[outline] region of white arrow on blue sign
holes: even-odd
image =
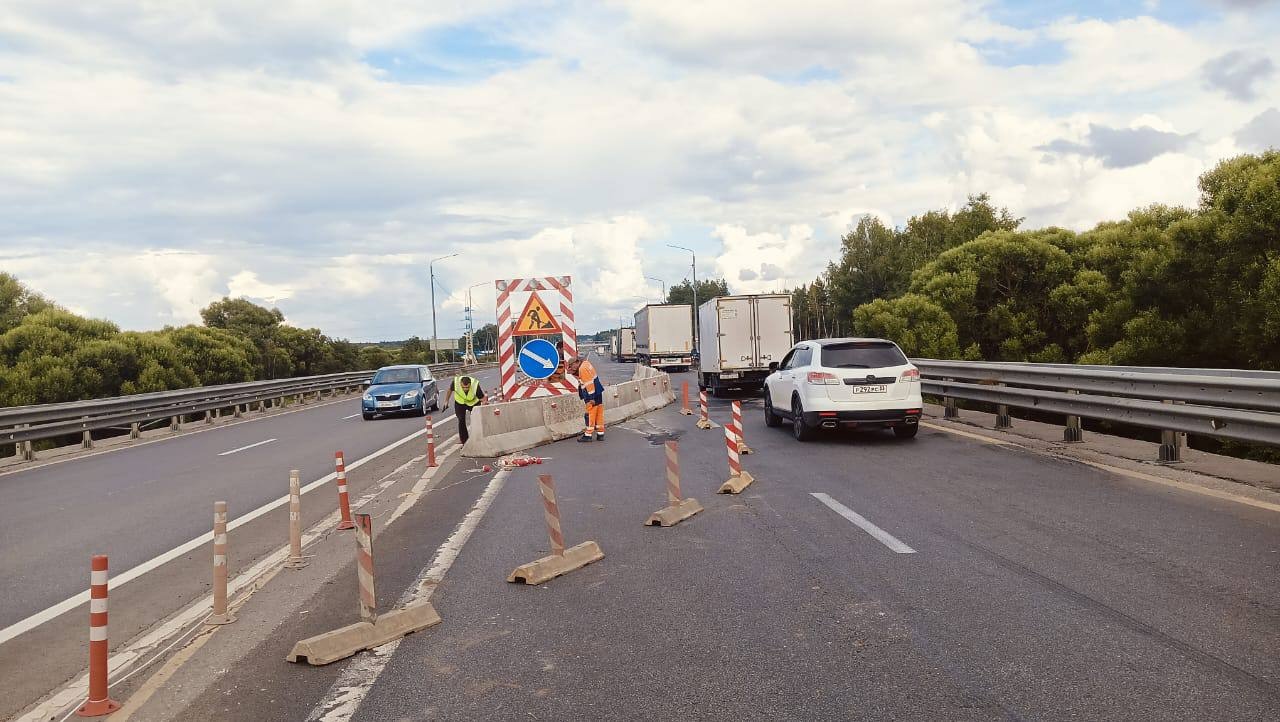
[[[551,342],[541,339],[534,339],[525,343],[520,352],[518,360],[521,371],[531,378],[539,380],[550,377],[558,367],[560,360],[559,352]]]

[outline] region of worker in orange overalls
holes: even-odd
[[[583,434],[578,438],[579,442],[603,441],[605,432],[604,409],[604,387],[594,367],[589,360],[574,357],[567,360],[565,370],[577,377],[579,384],[578,392],[586,407],[586,411],[584,415],[585,427]]]

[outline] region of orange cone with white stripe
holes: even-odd
[[[719,488],[718,493],[738,494],[755,480],[747,471],[742,471],[738,447],[738,442],[732,425],[727,425],[725,429],[726,445],[730,475],[728,480]]]
[[[432,416],[427,416],[426,421],[427,451],[427,459],[428,467],[437,467],[436,448]]]
[[[539,474],[538,482],[552,554],[516,568],[507,578],[508,582],[520,582],[530,585],[539,584],[603,558],[603,552],[595,541],[584,542],[571,548],[565,548],[553,478],[548,474]]]
[[[91,562],[91,587],[89,645],[89,693],[87,701],[76,710],[76,716],[93,717],[107,715],[119,709],[121,705],[109,697],[108,678],[108,659],[109,653],[108,630],[108,557],[104,555],[94,555]]]
[[[699,395],[700,411],[700,417],[696,424],[697,428],[702,429],[708,429],[712,428],[709,418],[707,399],[707,394],[705,389],[700,389]]]
[[[345,461],[342,451],[335,451],[336,480],[341,518],[336,530],[350,530],[356,528],[351,515],[345,468]]]
[[[739,454],[746,455],[754,452],[745,442],[741,403],[738,399],[732,402],[732,424],[737,441]]]
[[[216,501],[214,508],[213,537],[213,569],[212,614],[205,623],[214,625],[228,624],[235,621],[235,617],[228,611],[227,505],[225,501]]]
[[[682,406],[680,413],[687,416],[692,415],[692,411],[689,404],[689,386],[687,381],[682,382]]]
[[[646,525],[654,525],[666,527],[676,524],[703,510],[701,504],[694,498],[682,498],[681,492],[678,453],[678,442],[673,440],[665,442],[666,474],[668,505],[654,513],[645,521]]]

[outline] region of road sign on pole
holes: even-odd
[[[520,352],[518,361],[521,371],[531,378],[539,380],[550,377],[556,370],[560,361],[560,356],[555,346],[550,342],[543,339],[533,339],[523,345]]]

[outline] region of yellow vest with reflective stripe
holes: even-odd
[[[478,397],[477,392],[479,388],[478,381],[471,377],[456,377],[453,384],[454,392],[453,396],[455,403],[461,404],[465,406],[475,406],[478,402]],[[470,383],[470,390],[464,393],[461,383],[462,378],[468,379]]]

